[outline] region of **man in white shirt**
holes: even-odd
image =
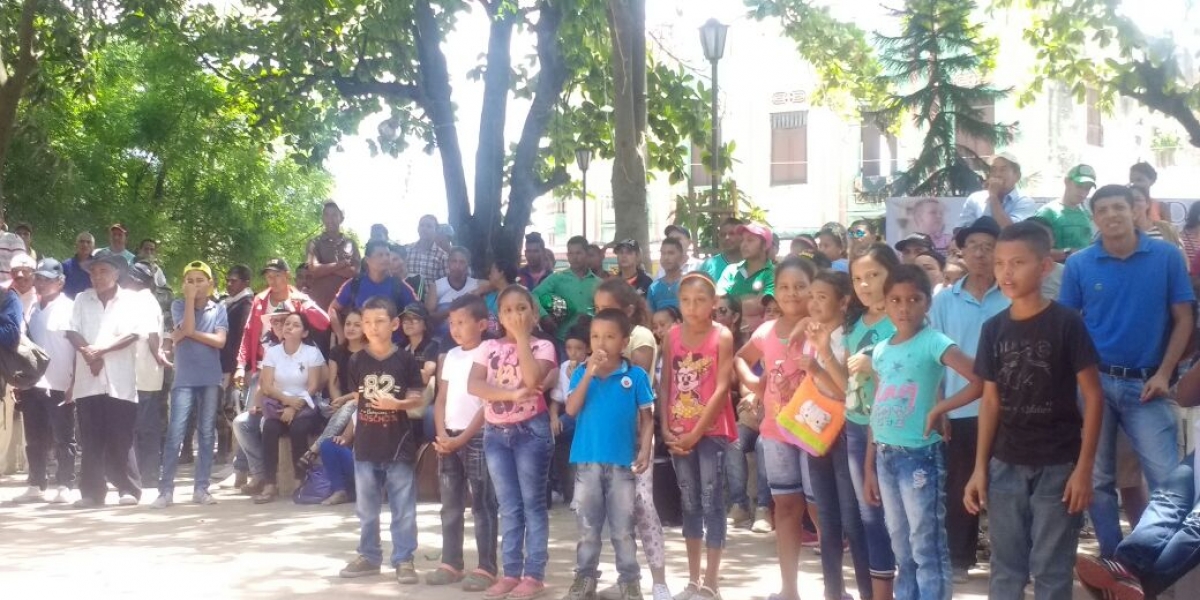
[[[434,336],[445,348],[450,346],[450,337],[447,319],[452,303],[459,298],[474,293],[479,296],[480,281],[470,276],[470,253],[466,248],[454,247],[448,253],[446,277],[441,278],[436,281],[436,289],[437,305],[436,310],[431,316],[430,321],[435,324]]]
[[[72,386],[69,395],[77,406],[82,454],[79,487],[81,497],[74,505],[79,508],[103,507],[109,482],[117,488],[121,505],[137,505],[141,495],[141,482],[131,453],[138,402],[135,371],[136,353],[134,343],[145,333],[138,311],[145,308],[130,292],[116,285],[121,274],[129,265],[123,256],[102,249],[95,255],[88,268],[93,288],[77,294],[66,336],[77,352]]]
[[[685,261],[682,267],[682,272],[686,274],[699,269],[703,261],[692,255],[692,238],[691,233],[687,228],[680,225],[673,224],[667,226],[664,231],[665,238],[673,238],[679,241],[683,249],[683,254]],[[657,269],[655,276],[656,280],[664,277],[665,271],[660,263]]]
[[[22,304],[24,322],[28,323],[29,318],[37,302],[38,294],[34,287],[34,279],[33,274],[37,264],[29,254],[23,252],[19,252],[12,257],[10,264],[10,272],[12,279],[11,289],[16,292]]]
[[[61,263],[53,258],[44,258],[32,274],[38,297],[28,321],[28,338],[46,351],[50,360],[46,373],[33,388],[16,392],[23,416],[27,458],[29,466],[29,486],[25,493],[15,498],[16,502],[49,502],[61,505],[72,501],[77,451],[75,432],[75,404],[65,401],[73,379],[76,351],[67,338],[66,331],[70,328],[74,302],[63,293],[65,278]],[[57,463],[54,475],[55,493],[49,496],[48,458],[52,448]]]
[[[957,226],[961,228],[970,226],[980,217],[989,216],[995,219],[1002,229],[1013,223],[1021,221],[1034,215],[1038,208],[1036,202],[1022,193],[1016,186],[1021,178],[1021,168],[1016,158],[1009,154],[1003,153],[993,158],[984,189],[969,195],[964,205]]]
[[[140,322],[142,335],[135,345],[136,352],[135,367],[137,398],[138,403],[134,442],[136,461],[142,482],[153,486],[160,478],[166,427],[165,415],[167,397],[163,390],[165,381],[165,369],[172,366],[166,357],[162,344],[164,325],[163,311],[154,292],[154,271],[152,265],[140,260],[128,268],[120,284],[128,290],[137,306],[136,315]]]

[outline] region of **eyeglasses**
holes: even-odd
[[[865,237],[868,233],[868,231],[864,229],[854,229],[849,232],[849,235],[854,238],[861,238]]]

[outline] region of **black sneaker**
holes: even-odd
[[[577,575],[564,600],[594,600],[596,597],[597,579],[591,576]]]
[[[354,578],[377,575],[381,574],[381,566],[371,562],[363,556],[359,556],[340,571],[340,577],[345,578]]]

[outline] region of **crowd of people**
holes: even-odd
[[[150,508],[172,507],[179,463],[195,461],[191,502],[210,505],[213,463],[233,460],[237,488],[261,505],[278,500],[280,472],[304,481],[319,470],[329,483],[321,504],[355,503],[362,530],[356,558],[341,571],[343,578],[376,575],[389,566],[400,584],[418,584],[415,477],[421,446],[438,453],[443,564],[423,577],[427,585],[456,585],[489,599],[527,600],[546,594],[550,503],[562,500],[576,513],[578,542],[576,577],[565,598],[595,598],[604,528],[609,528],[622,600],[642,598],[640,560],[649,564],[653,600],[720,599],[721,563],[729,526],[775,533],[781,587],[771,600],[798,600],[798,558],[806,545],[819,551],[826,599],[847,598],[841,567],[847,549],[862,600],[948,600],[981,556],[980,515],[986,513],[992,599],[1068,600],[1076,577],[1099,599],[1153,598],[1200,562],[1193,456],[1180,460],[1177,406],[1200,402],[1200,370],[1187,371],[1196,326],[1193,281],[1200,265],[1200,208],[1177,233],[1151,199],[1152,167],[1135,164],[1128,184],[1097,186],[1096,171],[1084,164],[1069,170],[1061,199],[1041,207],[1020,192],[1018,160],[1005,154],[993,160],[985,189],[967,199],[958,227],[945,240],[917,233],[888,246],[874,221],[832,224],[792,240],[786,257],[770,227],[729,217],[719,225],[719,251],[699,261],[686,227],[667,227],[652,276],[638,241],[624,240],[602,247],[573,236],[561,272],[539,233],[525,236],[523,265],[496,260],[482,279],[470,276],[471,256],[432,215],[420,219],[417,243],[401,246],[378,224],[363,248],[343,233],[340,207],[324,205],[323,232],[309,243],[300,266],[276,257],[260,267],[266,288],[255,294],[249,266],[227,266],[222,296],[211,266],[198,259],[184,266],[173,298],[149,238],[130,252],[123,225],[112,225],[106,249],[81,232],[71,259],[34,258],[29,226],[19,226],[0,312],[0,346],[15,348],[23,331],[51,357],[42,381],[17,393],[27,441],[29,488],[15,500],[102,507],[111,484],[121,505],[141,505],[144,488],[158,487]],[[665,568],[664,522],[681,524],[687,555],[686,584],[672,597]],[[1099,544],[1099,557],[1076,553],[1086,512]],[[464,515],[471,509],[477,564],[471,569],[464,559]],[[389,506],[392,552],[385,561],[380,535],[383,503]],[[678,508],[655,496],[667,480]],[[1133,532],[1123,538],[1119,510],[1122,504]],[[617,269],[602,267],[611,247]],[[280,465],[284,438],[292,451]]]

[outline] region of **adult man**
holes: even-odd
[[[1103,559],[1112,557],[1121,538],[1115,487],[1116,434],[1118,426],[1127,434],[1140,459],[1150,490],[1163,486],[1178,462],[1175,412],[1167,396],[1172,376],[1191,336],[1193,322],[1192,303],[1195,299],[1181,252],[1174,247],[1135,230],[1132,193],[1127,186],[1109,185],[1097,189],[1090,200],[1093,217],[1100,234],[1099,241],[1072,255],[1067,261],[1059,300],[1063,305],[1080,310],[1100,356],[1101,381],[1106,404],[1094,475],[1091,514]]]
[[[1149,216],[1150,220],[1155,221],[1162,220],[1161,212],[1161,208],[1158,202],[1153,200],[1151,194],[1151,187],[1156,183],[1157,177],[1157,173],[1153,166],[1145,162],[1138,162],[1131,166],[1129,172],[1129,182],[1131,186],[1137,187],[1143,190],[1150,202],[1150,209]]]
[[[135,451],[141,480],[150,485],[159,480],[162,459],[163,443],[165,436],[164,416],[166,412],[166,397],[163,391],[165,380],[165,368],[172,366],[163,349],[162,341],[165,328],[162,310],[154,291],[153,268],[147,263],[139,261],[126,270],[120,285],[131,292],[130,303],[136,306],[135,318],[141,321],[140,337],[135,344],[135,374],[137,394],[137,414],[135,424]]]
[[[1096,186],[1095,171],[1090,165],[1080,164],[1071,168],[1064,179],[1064,192],[1061,199],[1049,203],[1040,208],[1035,215],[1042,218],[1052,227],[1054,240],[1052,256],[1056,262],[1062,262],[1073,252],[1090,245],[1094,234],[1091,216],[1083,205],[1088,196]]]
[[[1032,199],[1022,194],[1016,186],[1021,177],[1021,169],[1017,160],[1010,154],[1004,153],[995,157],[992,161],[984,189],[969,195],[960,214],[958,227],[967,227],[983,216],[991,216],[1002,228],[1031,216],[1037,211],[1037,205]]]
[[[735,217],[728,217],[721,224],[718,231],[720,252],[706,259],[701,265],[698,270],[705,272],[715,282],[719,281],[729,265],[742,261],[744,257],[741,252],[742,237],[739,232],[744,222]],[[770,244],[769,234],[766,244]]]
[[[614,247],[618,263],[618,276],[622,278],[642,296],[646,295],[653,280],[648,276],[642,268],[640,246],[636,240],[628,239],[616,243]]]
[[[420,218],[418,226],[418,241],[410,245],[408,249],[407,263],[410,273],[418,275],[428,283],[437,281],[446,275],[446,265],[449,253],[437,245],[438,233],[438,223],[437,218],[431,215],[426,215]]]
[[[236,387],[232,385],[233,375],[237,365],[237,358],[254,295],[250,289],[251,272],[248,266],[239,264],[230,268],[226,276],[226,297],[221,300],[225,304],[229,327],[225,343],[220,352],[220,360],[223,377],[222,387],[224,392],[217,422],[217,463],[221,464],[227,461],[232,446],[231,420],[239,411]]]
[[[153,274],[153,279],[154,291],[167,287],[167,280],[164,272],[159,264],[157,253],[157,240],[148,238],[141,241],[138,246],[137,261],[144,262],[150,266]]]
[[[772,231],[765,226],[752,223],[738,226],[733,233],[740,242],[740,253],[741,261],[728,265],[716,284],[718,295],[730,297],[742,306],[742,326],[744,331],[755,331],[762,321],[764,312],[762,297],[774,294],[774,279],[773,266],[768,262],[767,254],[772,238]]]
[[[923,253],[935,251],[933,242],[931,237],[927,234],[919,232],[914,232],[896,243],[894,247],[900,254],[901,259],[904,264],[914,264],[915,259]]]
[[[586,256],[587,267],[602,280],[609,278],[612,274],[608,270],[604,268],[604,262],[607,249],[596,244],[591,244],[587,247]]]
[[[39,298],[28,321],[28,337],[45,351],[50,359],[45,375],[32,389],[16,391],[23,418],[29,474],[29,486],[25,493],[15,498],[16,502],[48,502],[62,504],[72,502],[75,483],[77,448],[75,434],[75,403],[66,401],[66,394],[71,385],[75,363],[75,349],[67,339],[66,332],[70,327],[74,302],[63,293],[64,277],[61,263],[51,258],[44,258],[36,268],[34,282]],[[49,485],[48,460],[53,448],[56,464],[53,482],[56,488],[52,497],[46,493]]]
[[[19,223],[14,229],[14,231],[23,241],[25,245],[25,251],[36,261],[38,257],[37,252],[33,249],[31,244],[32,232],[32,226],[27,223]]]
[[[551,265],[546,264],[545,257],[545,245],[541,233],[533,232],[526,235],[524,249],[526,265],[518,271],[518,283],[531,290],[537,287],[553,270]]]
[[[246,320],[233,378],[234,385],[247,390],[247,398],[251,398],[257,388],[257,375],[264,353],[265,336],[263,318],[282,306],[305,315],[311,327],[318,331],[327,331],[330,326],[329,315],[310,298],[290,285],[290,268],[283,258],[271,258],[264,266],[262,273],[268,288],[254,297]],[[242,431],[237,436],[241,446],[234,464],[238,483],[244,482],[248,473],[257,478],[241,487],[244,493],[257,494],[262,486],[263,461],[261,441],[261,414],[244,411],[234,420],[233,429]],[[247,386],[247,374],[251,378]]]
[[[32,257],[24,252],[17,252],[10,261],[11,288],[19,297],[23,310],[23,322],[27,322],[37,302],[38,295],[34,287],[34,271],[36,267],[36,263]]]
[[[687,228],[680,225],[673,224],[667,226],[664,230],[664,239],[674,239],[679,242],[683,254],[681,258],[683,261],[680,266],[683,273],[699,270],[703,262],[691,255],[692,236],[690,231]],[[662,278],[666,272],[661,263],[654,277],[657,279]]]
[[[679,240],[673,237],[668,237],[661,241],[660,252],[660,265],[662,272],[662,276],[651,284],[647,296],[647,302],[652,313],[668,307],[679,307],[678,296],[679,284],[683,276],[684,246]]]
[[[124,256],[101,249],[87,265],[94,286],[76,296],[67,336],[77,353],[72,386],[69,394],[76,404],[82,453],[79,488],[81,497],[74,504],[81,509],[103,506],[107,492],[106,480],[117,488],[121,505],[137,505],[141,495],[141,483],[132,451],[138,399],[135,368],[136,356],[134,341],[146,334],[144,317],[137,313],[145,309],[132,292],[117,286],[121,273],[130,266]]]
[[[932,326],[943,333],[972,357],[978,348],[982,327],[987,320],[1008,308],[1011,302],[997,286],[995,277],[994,251],[1001,229],[996,220],[985,215],[955,234],[955,243],[962,251],[968,275],[934,297],[929,315]],[[961,499],[974,470],[978,431],[979,404],[977,401],[949,413],[951,433],[946,452],[947,462],[946,497],[957,499],[953,502],[947,501],[946,527],[954,581],[964,584],[968,578],[968,570],[976,564],[978,540],[978,517],[968,512]],[[951,369],[946,373],[944,390],[947,398],[968,386],[968,381]]]
[[[306,262],[309,270],[310,282],[310,295],[320,308],[328,309],[340,287],[344,282],[357,274],[361,258],[356,243],[344,235],[340,229],[344,216],[339,206],[333,202],[326,202],[322,210],[322,223],[324,228],[321,234],[309,241],[306,251]]]
[[[344,313],[350,308],[361,308],[371,297],[382,296],[391,300],[400,310],[417,300],[415,294],[406,283],[390,275],[391,258],[387,242],[374,240],[366,245],[366,271],[343,284],[329,308],[330,320],[334,333],[339,340],[344,339],[342,325]],[[401,333],[397,331],[397,340]]]
[[[531,291],[541,310],[543,328],[549,331],[555,331],[560,342],[565,340],[568,332],[578,321],[581,316],[590,314],[593,308],[593,294],[601,279],[590,269],[587,263],[588,241],[581,236],[574,236],[567,241],[567,257],[569,269],[551,274],[538,286]],[[562,320],[555,321],[547,307],[552,307],[559,298],[565,305],[565,313]]]
[[[377,222],[370,227],[370,240],[378,240],[387,241],[390,239],[389,232],[386,226]]]
[[[127,229],[120,223],[114,223],[109,230],[109,246],[99,250],[105,250],[122,257],[131,265],[135,262],[136,258],[133,252],[129,251],[126,246],[127,242]]]
[[[91,280],[86,268],[94,251],[95,241],[92,234],[85,231],[78,234],[75,241],[76,253],[62,264],[65,280],[63,292],[73,300],[78,293],[91,287]]]
[[[443,223],[438,225],[435,244],[444,251],[448,253],[453,246],[455,232],[454,227],[447,223]]]
[[[452,303],[460,297],[477,292],[480,286],[480,281],[471,277],[469,272],[470,252],[464,247],[454,247],[449,251],[447,266],[447,276],[440,279],[436,282],[437,303],[435,312],[432,313],[430,321],[435,327],[433,333],[439,341],[443,343],[443,347],[450,347],[445,344],[449,338],[449,325],[447,321]]]

